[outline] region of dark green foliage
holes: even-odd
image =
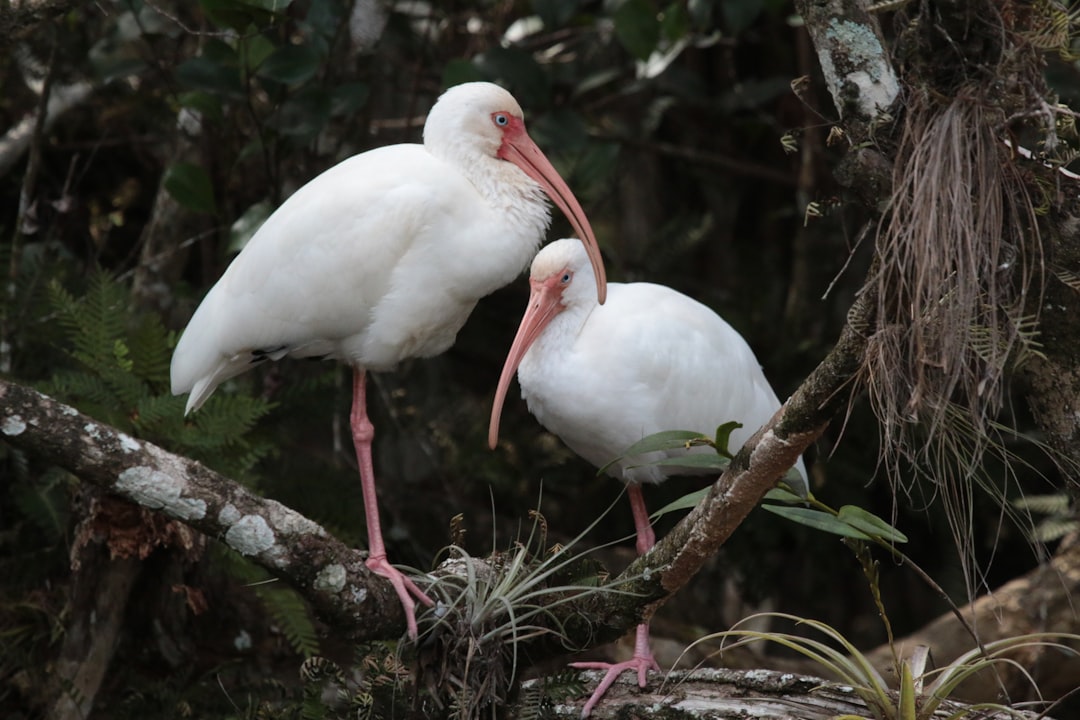
[[[242,477],[248,475],[257,462],[272,451],[270,443],[252,438],[249,433],[256,423],[272,406],[264,400],[244,395],[216,394],[198,414],[184,418],[185,397],[172,396],[169,384],[169,365],[176,335],[165,330],[158,316],[135,311],[130,305],[130,290],[100,270],[91,275],[85,296],[77,298],[55,281],[48,288],[57,323],[64,329],[66,349],[73,366],[57,371],[41,390],[77,406],[80,410],[120,429],[199,460],[229,476]]]

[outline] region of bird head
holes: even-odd
[[[593,276],[587,272],[590,259],[582,243],[574,239],[560,239],[543,248],[534,259],[530,271],[531,292],[526,310],[505,362],[497,388],[489,428],[489,447],[494,448],[497,443],[501,411],[510,382],[532,344],[541,336],[552,320],[569,307],[596,306],[595,292],[596,286]]]
[[[572,192],[551,163],[527,133],[521,107],[509,92],[492,83],[474,82],[455,86],[447,90],[433,106],[425,124],[424,141],[426,148],[438,154],[444,154],[450,148],[457,148],[467,155],[481,155],[512,163],[541,188],[567,218],[584,245],[596,279],[597,297],[601,304],[606,298],[606,276],[598,244],[588,219]]]

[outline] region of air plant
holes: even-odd
[[[533,523],[527,539],[486,558],[473,558],[459,545],[451,545],[443,550],[448,557],[439,564],[434,583],[426,589],[440,600],[421,620],[421,624],[431,623],[421,639],[420,664],[423,676],[417,681],[427,686],[433,696],[449,705],[452,718],[476,718],[486,714],[494,717],[510,695],[519,679],[526,641],[555,642],[569,651],[577,650],[570,638],[583,636],[579,624],[589,627],[588,608],[606,596],[633,594],[613,584],[606,584],[606,577],[576,547],[592,526],[565,545],[546,548],[547,522],[540,513],[532,512]],[[580,610],[568,620],[555,610],[573,602]]]
[[[996,703],[961,705],[948,699],[959,685],[976,674],[1000,664],[1012,665],[1027,674],[1021,665],[1008,657],[1008,653],[1020,648],[1037,646],[1054,648],[1069,653],[1075,652],[1060,640],[1080,641],[1080,636],[1049,633],[1032,633],[996,641],[967,653],[940,669],[925,670],[929,655],[924,649],[898,662],[900,686],[894,691],[874,666],[841,632],[825,623],[784,613],[770,612],[756,614],[742,620],[730,630],[705,636],[693,644],[720,639],[725,645],[717,653],[761,641],[775,643],[794,651],[815,662],[829,675],[852,689],[876,720],[930,720],[936,716],[956,720],[967,718],[1020,718],[1031,720],[1030,713]],[[817,632],[824,640],[788,633],[741,629],[742,625],[759,622],[763,619],[787,621]]]

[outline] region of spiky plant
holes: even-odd
[[[1034,633],[1003,639],[967,653],[940,669],[927,671],[925,665],[929,655],[915,652],[911,658],[898,661],[900,684],[894,691],[866,657],[839,631],[825,623],[784,613],[757,613],[737,623],[731,630],[706,636],[691,645],[714,640],[724,643],[721,652],[757,642],[773,642],[794,651],[818,664],[823,672],[852,688],[876,720],[930,720],[936,716],[957,720],[986,718],[1031,720],[1032,715],[1002,704],[988,703],[966,706],[950,702],[950,696],[964,681],[985,670],[1003,663],[1024,670],[1009,654],[1021,648],[1038,646],[1073,652],[1063,641],[1079,641],[1080,636],[1048,633]],[[784,621],[812,630],[823,639],[784,632],[770,632],[744,629],[740,627],[763,619]]]
[[[589,529],[565,545],[546,548],[546,520],[536,511],[528,538],[486,558],[473,558],[461,547],[452,545],[443,550],[449,557],[440,564],[438,578],[428,591],[441,598],[436,609],[427,616],[434,616],[434,626],[424,641],[420,664],[428,677],[418,680],[450,709],[450,717],[464,720],[488,715],[494,718],[513,690],[519,675],[524,641],[545,637],[572,652],[571,633],[560,621],[555,609],[572,602],[587,608],[590,601],[628,592],[604,583],[596,565],[575,549]]]

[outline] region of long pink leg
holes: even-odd
[[[360,472],[368,536],[369,554],[366,564],[369,569],[391,582],[402,604],[406,617],[409,637],[415,641],[418,635],[414,601],[410,594],[425,605],[434,606],[433,601],[410,580],[388,562],[382,535],[376,494],[371,447],[375,429],[366,412],[366,372],[357,368],[354,372],[353,404],[350,418],[355,448]]]
[[[653,655],[649,646],[649,626],[648,622],[637,625],[634,655],[630,660],[619,663],[593,662],[572,663],[571,667],[582,669],[593,669],[606,670],[605,675],[583,708],[582,717],[586,718],[613,683],[624,672],[637,671],[639,687],[645,688],[647,680],[647,671],[652,669],[660,672],[660,668]],[[650,524],[640,485],[635,482],[627,485],[637,533],[637,548],[639,555],[645,553],[655,545],[655,534]]]

